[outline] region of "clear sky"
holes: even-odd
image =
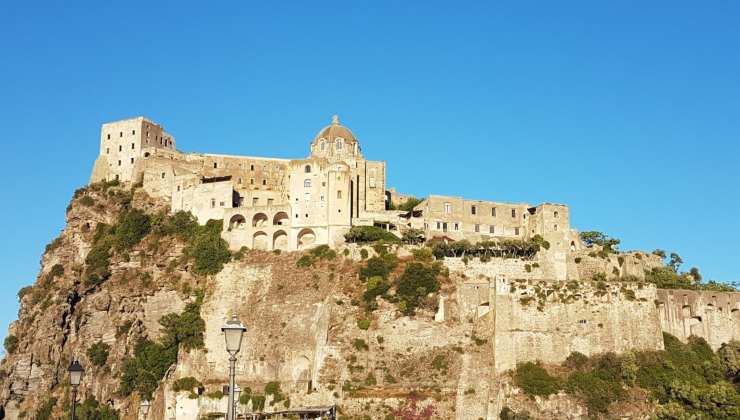
[[[575,229],[601,230],[622,240],[622,249],[677,251],[686,260],[685,270],[697,265],[705,277],[722,281],[740,280],[738,264],[740,125],[740,1],[439,2],[435,1],[251,2],[84,2],[5,1],[0,7],[0,121],[2,144],[2,205],[0,209],[0,330],[17,316],[17,289],[35,281],[43,248],[63,229],[65,209],[74,190],[86,183],[98,150],[99,129],[102,122],[143,115],[161,124],[176,137],[180,150],[299,158],[307,156],[310,139],[337,113],[359,138],[366,158],[388,162],[388,185],[422,197],[430,193],[536,204],[545,201],[569,204]]]

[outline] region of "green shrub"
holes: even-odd
[[[369,350],[369,347],[365,340],[360,338],[357,338],[353,340],[352,344],[355,349],[356,350],[361,351],[365,351]]]
[[[356,226],[351,228],[349,232],[344,235],[346,242],[351,243],[373,243],[381,240],[388,243],[399,243],[400,239],[392,233],[376,226]]]
[[[310,251],[310,255],[317,259],[322,259],[331,260],[335,259],[337,255],[334,250],[330,249],[328,245],[321,245],[314,248]]]
[[[531,396],[539,396],[546,397],[557,392],[561,387],[560,381],[556,378],[548,374],[546,370],[538,363],[528,362],[518,364],[514,372],[513,378],[515,385],[522,389],[526,393]]]
[[[153,393],[157,388],[161,380],[172,364],[176,363],[178,350],[177,347],[172,346],[168,347],[145,339],[136,345],[134,351],[134,357],[127,358],[123,361],[122,370],[120,378],[120,395],[127,396],[131,394],[135,391],[144,398],[151,399]]]
[[[25,296],[32,292],[33,291],[33,287],[31,286],[25,286],[19,290],[17,295],[18,295],[19,300],[22,300],[24,296]]]
[[[432,361],[432,367],[437,370],[446,370],[448,366],[447,359],[445,356],[440,354],[441,355],[436,355]]]
[[[425,239],[425,235],[423,230],[419,229],[411,228],[403,232],[402,237],[402,241],[407,244],[414,245],[420,244],[424,243]]]
[[[375,377],[372,372],[370,374],[369,372],[364,382],[366,386],[375,386],[377,383],[377,381]]]
[[[219,400],[223,398],[225,395],[221,389],[217,389],[219,390],[211,391],[205,394],[207,398]]]
[[[203,228],[199,227],[185,251],[186,255],[194,259],[193,271],[198,274],[205,275],[217,274],[230,259],[231,254],[228,248],[228,243],[221,238],[221,233],[223,221],[210,220]]]
[[[56,406],[58,399],[53,397],[46,400],[42,403],[38,407],[35,412],[35,420],[50,420],[53,418],[51,417],[54,407]]]
[[[361,319],[357,321],[357,326],[362,330],[368,330],[371,324],[371,320],[367,319]]]
[[[606,413],[610,404],[623,399],[625,395],[620,378],[614,376],[611,372],[601,369],[595,369],[590,372],[574,372],[567,379],[565,388],[568,393],[578,396],[583,399],[591,415],[598,413]]]
[[[80,197],[79,203],[84,206],[89,207],[93,206],[95,204],[95,200],[90,196],[88,195],[84,195],[81,199]]]
[[[82,403],[77,405],[76,410],[76,419],[81,420],[119,420],[120,416],[119,411],[112,408],[105,404],[101,404],[93,397],[87,397]],[[65,411],[65,418],[72,418],[68,407]]]
[[[367,260],[365,266],[360,268],[359,276],[361,280],[365,280],[371,277],[378,276],[382,277],[384,279],[388,279],[390,274],[398,265],[398,260],[395,255],[386,253],[382,255],[373,257]]]
[[[439,264],[428,265],[416,262],[412,262],[406,266],[396,285],[397,296],[399,300],[406,303],[406,308],[402,311],[407,314],[413,314],[421,301],[427,294],[437,292],[439,288],[439,284],[437,278],[441,270]]]
[[[579,352],[575,351],[570,353],[570,354],[566,359],[563,365],[573,370],[579,370],[584,369],[587,365],[589,358],[585,355]]]
[[[116,328],[116,335],[115,333],[116,338],[119,338],[127,334],[132,326],[133,322],[131,320],[127,320]]]
[[[360,255],[363,260],[368,258],[369,254],[369,251],[368,253],[367,249],[362,248],[361,250],[360,248]]]
[[[142,211],[137,209],[133,209],[126,212],[121,216],[118,224],[115,230],[116,249],[120,250],[129,249],[138,244],[149,232],[151,227],[149,216]]]
[[[272,404],[275,404],[286,399],[286,396],[282,393],[279,382],[273,382],[269,382],[265,385],[264,390],[264,396],[272,395],[273,397]]]
[[[186,392],[192,393],[195,388],[201,387],[204,385],[194,377],[183,377],[173,382],[172,389],[175,392],[188,391]]]
[[[531,419],[530,415],[526,412],[515,412],[505,405],[500,412],[499,416],[499,420],[529,420]]]
[[[60,264],[55,264],[51,269],[47,275],[46,277],[46,281],[49,282],[53,281],[55,278],[64,275],[65,270],[63,266]]]
[[[309,255],[303,255],[302,257],[298,259],[296,263],[297,267],[301,267],[304,268],[309,267],[313,265],[313,258]]]
[[[111,346],[101,341],[98,341],[88,348],[86,353],[87,353],[88,358],[93,365],[99,367],[105,365],[109,355],[110,347]]]
[[[4,340],[4,347],[7,353],[8,354],[12,354],[17,350],[18,344],[18,338],[14,335],[8,335]]]
[[[202,348],[204,344],[203,337],[205,329],[205,322],[200,314],[201,300],[200,298],[195,302],[188,303],[181,314],[172,313],[165,315],[160,319],[160,323],[164,330],[163,343],[169,346],[174,346],[181,344],[186,351],[194,349]]]

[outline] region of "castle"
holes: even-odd
[[[354,226],[380,226],[399,236],[410,228],[423,230],[426,238],[483,240],[496,238],[527,239],[540,235],[552,244],[554,251],[566,252],[581,247],[576,233],[570,229],[568,206],[546,203],[535,206],[430,195],[410,211],[389,210],[403,198],[392,189],[386,190],[386,162],[365,159],[356,136],[334,116],[330,124],[319,131],[310,143],[310,156],[302,159],[288,159],[194,153],[184,153],[177,150],[174,137],[161,126],[142,117],[102,124],[99,153],[89,182],[114,181],[140,183],[150,195],[167,199],[171,204],[171,211],[190,211],[202,225],[211,219],[224,220],[223,237],[232,249],[248,248],[268,250],[299,250],[322,244],[335,246],[344,242],[344,235]]]

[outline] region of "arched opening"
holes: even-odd
[[[276,213],[273,219],[273,225],[278,226],[287,226],[289,223],[289,217],[287,213],[285,212],[280,212]]]
[[[278,249],[284,251],[288,249],[288,237],[285,231],[280,230],[274,233],[273,238],[273,249]]]
[[[259,213],[255,214],[252,220],[252,226],[255,227],[263,227],[267,225],[268,219],[267,215],[263,213]]]
[[[256,250],[268,250],[268,237],[266,233],[261,231],[255,233],[253,237],[253,244],[252,248]]]
[[[245,217],[239,214],[237,214],[232,217],[229,222],[229,231],[236,229],[242,229],[246,227],[246,221]]]
[[[309,165],[305,165],[304,172],[307,173],[311,173],[311,166]]]
[[[316,240],[316,236],[313,230],[308,228],[305,228],[299,232],[297,239],[298,247],[300,249],[304,249],[314,244]]]
[[[571,241],[570,245],[570,249],[571,251],[575,251],[576,249],[576,245],[574,241]]]

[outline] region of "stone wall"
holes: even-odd
[[[656,303],[660,320],[664,331],[671,334],[685,342],[691,334],[704,338],[714,350],[731,340],[740,340],[740,293],[716,292],[710,291],[674,290],[657,290]]]
[[[607,352],[622,352],[633,349],[644,350],[662,350],[663,346],[660,321],[655,305],[656,289],[651,286],[640,287],[635,283],[589,283],[578,282],[512,281],[498,278],[490,289],[495,312],[493,319],[494,327],[494,358],[496,371],[504,371],[515,367],[518,362],[540,360],[547,363],[561,363],[571,352],[576,351],[589,355]]]

